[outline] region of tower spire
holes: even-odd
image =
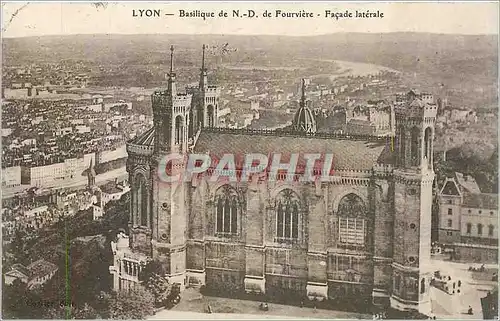
[[[201,68],[203,72],[205,69],[205,50],[206,48],[205,44],[203,44],[202,49],[202,66]]]
[[[202,49],[202,62],[200,71],[200,75],[199,86],[203,91],[208,82],[207,77],[207,73],[205,67],[205,54],[206,46],[207,45],[203,44]]]
[[[305,80],[306,79],[302,78],[302,84],[301,89],[302,87],[302,92],[300,104],[301,107],[305,107],[306,105],[306,97],[305,90],[306,86],[305,84]]]
[[[170,73],[171,77],[173,75],[174,63],[174,47],[172,44],[170,48],[171,53],[170,58]]]
[[[175,80],[174,65],[174,47],[172,44],[170,48],[171,53],[170,56],[170,72],[168,76],[168,89],[171,95],[171,97],[175,97],[177,93],[176,92]]]

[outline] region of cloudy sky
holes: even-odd
[[[96,7],[89,2],[42,3],[2,2],[2,29],[4,37],[18,37],[48,35],[95,34],[233,34],[259,35],[263,34],[286,35],[313,35],[340,32],[370,32],[374,33],[404,31],[464,34],[498,34],[499,2],[437,3],[348,3],[344,2],[288,3],[228,2],[224,3],[210,2],[197,3],[161,2],[133,2],[109,3],[106,8]],[[325,18],[325,9],[333,12],[358,11],[383,12],[385,18],[355,19],[343,19]],[[304,10],[314,13],[315,17],[311,19],[291,18],[263,18],[262,14],[266,9],[274,14],[276,9],[292,12]],[[237,10],[253,9],[260,17],[256,19],[242,18],[220,18],[216,15],[222,10],[230,12]],[[179,18],[179,10],[192,11],[215,12],[216,17],[205,20],[198,18]],[[139,9],[161,9],[160,18],[133,17],[133,9],[137,13]],[[165,16],[171,12],[174,16]]]

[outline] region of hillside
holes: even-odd
[[[27,247],[26,255],[18,256],[18,261],[25,264],[42,258],[56,264],[59,269],[55,276],[40,290],[28,295],[31,301],[27,303],[22,303],[17,302],[20,289],[10,288],[8,294],[3,296],[4,313],[15,318],[38,318],[46,313],[50,307],[57,306],[61,303],[66,305],[71,303],[79,307],[86,303],[95,306],[97,295],[102,291],[109,291],[111,287],[111,276],[109,272],[109,266],[112,262],[112,256],[110,242],[119,228],[127,229],[128,219],[128,200],[126,195],[121,200],[110,204],[105,215],[101,221],[93,221],[89,212],[81,212],[65,221],[41,232]]]

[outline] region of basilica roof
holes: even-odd
[[[154,126],[149,129],[141,134],[136,136],[136,137],[129,141],[129,144],[147,146],[153,146],[154,142]]]
[[[194,153],[208,153],[213,156],[219,158],[228,153],[235,155],[235,157],[242,156],[252,153],[258,153],[267,155],[281,153],[282,155],[282,162],[285,162],[286,156],[295,153],[310,153],[333,154],[333,168],[339,170],[371,170],[376,163],[386,163],[386,161],[391,159],[391,153],[385,140],[358,140],[336,138],[293,135],[270,135],[240,131],[231,132],[227,130],[223,130],[219,131],[215,130],[210,131],[202,130],[194,148]]]

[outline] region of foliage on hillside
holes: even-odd
[[[104,216],[100,221],[93,221],[91,212],[82,212],[59,223],[49,229],[42,230],[32,243],[18,251],[26,253],[21,263],[27,264],[31,262],[42,258],[56,264],[59,269],[55,276],[41,288],[35,291],[27,291],[23,285],[7,287],[3,297],[5,315],[10,315],[15,318],[39,318],[43,316],[50,318],[67,313],[71,314],[70,318],[85,318],[93,314],[94,307],[98,305],[97,293],[110,291],[111,285],[111,277],[109,273],[109,266],[112,261],[110,242],[119,228],[127,230],[128,216],[128,194],[118,201],[110,203]],[[104,313],[99,311],[99,316]],[[25,302],[24,298],[30,299]]]
[[[442,161],[442,155],[436,155],[435,162],[438,185],[441,186],[446,177],[454,177],[454,172],[460,172],[471,176],[475,178],[482,192],[489,193],[498,193],[498,146],[494,151],[489,158],[484,159],[479,156],[470,147],[464,146],[460,148],[454,148],[448,151],[446,155],[446,161]]]
[[[155,299],[153,295],[141,286],[137,286],[136,288],[129,291],[121,291],[104,296],[104,300],[108,302],[102,305],[107,307],[104,314],[104,318],[117,319],[123,319],[136,320],[145,319],[146,317],[154,314],[154,305]]]
[[[143,283],[144,287],[151,293],[152,293],[155,299],[155,306],[159,307],[166,305],[172,290],[172,286],[169,282],[167,278],[165,277],[166,271],[163,264],[155,260],[148,262],[144,268],[141,273],[140,278]]]

